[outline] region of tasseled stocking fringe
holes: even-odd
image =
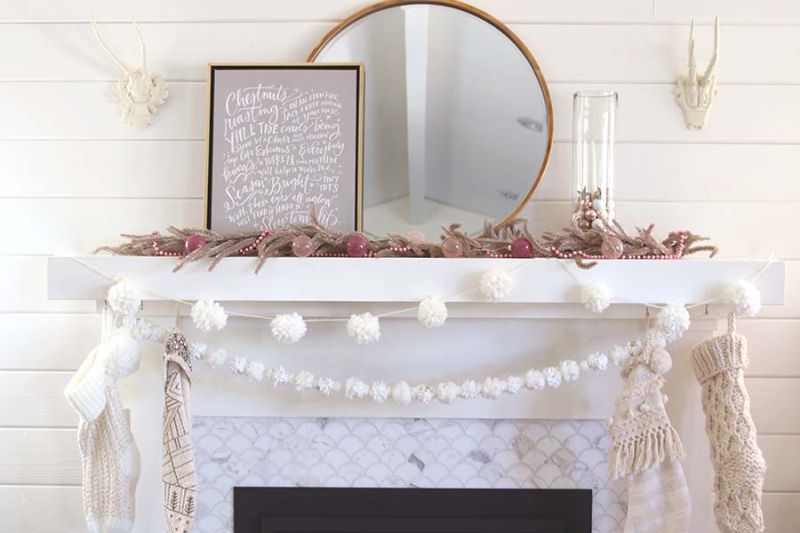
[[[620,442],[614,442],[609,457],[609,471],[613,480],[639,473],[667,460],[680,460],[684,454],[682,444],[675,428],[669,424],[645,433],[644,435],[626,439]]]

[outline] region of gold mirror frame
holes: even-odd
[[[543,94],[547,116],[547,143],[542,164],[531,187],[514,210],[496,225],[502,227],[512,222],[529,202],[540,183],[547,168],[551,156],[553,141],[553,110],[551,97],[547,83],[535,58],[528,48],[514,32],[503,23],[491,15],[471,5],[455,0],[386,0],[363,8],[350,15],[325,34],[321,40],[312,50],[307,58],[307,62],[313,62],[323,49],[327,45],[346,28],[371,14],[394,7],[410,5],[433,5],[453,8],[475,16],[485,21],[497,29],[513,42],[523,54],[531,67],[540,85]]]

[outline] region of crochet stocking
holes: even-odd
[[[627,477],[629,501],[624,533],[687,533],[691,506],[688,489],[679,460],[683,454],[681,442],[665,411],[665,398],[661,391],[664,375],[672,366],[670,355],[662,348],[651,345],[649,336],[641,350],[631,356],[622,371],[625,382],[622,392],[616,402],[614,415],[609,420],[608,431],[612,441],[612,448],[609,457],[609,472],[613,479]]]
[[[195,510],[197,493],[195,469],[191,437],[191,363],[187,341],[181,333],[176,331],[169,336],[165,351],[166,377],[164,394],[165,402],[163,425],[163,455],[162,478],[165,513],[168,533],[189,533]]]
[[[761,496],[766,468],[762,453],[758,446],[756,429],[750,413],[750,403],[744,381],[744,370],[748,363],[745,337],[735,332],[733,316],[731,315],[727,334],[705,341],[694,349],[692,359],[694,370],[702,389],[702,399],[715,474],[714,486],[715,496],[714,512],[717,524],[723,533],[761,533],[765,530],[761,504]]]

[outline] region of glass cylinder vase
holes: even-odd
[[[573,109],[573,191],[577,207],[586,206],[587,223],[591,224],[595,220],[600,220],[595,226],[602,223],[603,218],[609,221],[614,219],[614,178],[615,124],[618,101],[618,92],[578,92],[574,94]]]

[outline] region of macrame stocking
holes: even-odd
[[[165,403],[163,425],[163,456],[162,477],[163,493],[167,527],[167,533],[189,533],[195,510],[197,493],[195,468],[191,436],[191,362],[187,342],[182,333],[176,331],[167,338],[164,358],[166,367],[166,377],[164,393]]]
[[[629,501],[624,533],[687,533],[691,507],[688,489],[679,460],[683,454],[681,442],[665,411],[665,397],[662,393],[663,376],[672,366],[670,354],[661,347],[654,346],[648,335],[642,349],[630,357],[622,371],[625,382],[622,392],[616,401],[614,415],[609,420],[608,431],[612,441],[612,448],[609,457],[609,474],[614,479],[627,477]]]
[[[702,389],[702,403],[706,418],[706,427],[711,447],[711,456],[715,473],[714,487],[715,495],[714,511],[717,524],[723,533],[760,533],[765,530],[761,502],[761,496],[766,468],[762,453],[758,446],[756,429],[750,413],[750,403],[744,380],[744,370],[749,362],[746,347],[746,339],[735,331],[734,317],[730,314],[727,334],[705,341],[694,349],[692,359],[694,370]]]

